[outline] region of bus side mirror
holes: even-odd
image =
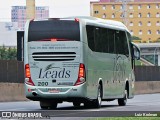
[[[136,46],[133,44],[133,55],[134,59],[139,60],[140,60],[140,49]]]

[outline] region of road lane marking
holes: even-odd
[[[35,110],[37,109],[32,109],[20,108],[15,108],[17,109],[14,108],[12,109],[0,109],[0,111],[16,111],[23,110],[28,111]]]

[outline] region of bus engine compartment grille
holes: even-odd
[[[70,61],[75,59],[76,55],[76,53],[74,52],[34,52],[36,53],[32,53],[32,56],[35,61]]]

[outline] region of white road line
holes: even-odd
[[[52,115],[51,116],[51,117],[62,116],[63,118],[63,115],[72,115],[82,113],[91,112],[93,111],[82,111],[84,112],[80,111],[78,112],[70,113],[64,114]]]
[[[1,110],[0,108],[0,111],[17,111],[22,110],[29,111],[33,109],[28,110],[30,109],[22,108],[15,108],[17,109],[14,108],[12,109],[5,109]],[[33,111],[35,110],[34,108]],[[38,111],[38,110],[37,109],[37,111]]]

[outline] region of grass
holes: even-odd
[[[136,60],[135,63],[136,66],[141,66],[143,64],[139,61],[141,60]]]
[[[91,118],[85,120],[160,120],[160,117],[108,117],[104,118]]]

